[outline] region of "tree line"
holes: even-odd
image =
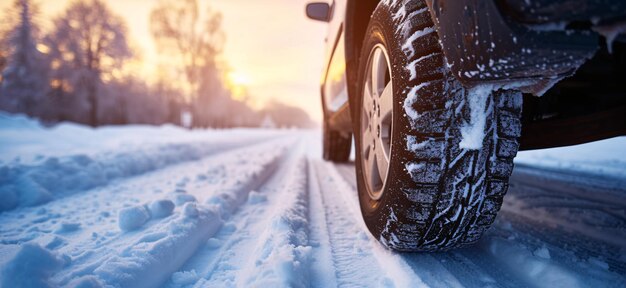
[[[233,99],[225,78],[226,64],[220,59],[226,35],[222,32],[222,14],[210,9],[202,12],[196,0],[160,0],[150,14],[150,29],[159,54],[158,68],[151,82],[136,76],[132,66],[141,56],[129,45],[127,24],[101,0],[75,0],[59,15],[53,18],[49,31],[43,31],[39,21],[41,16],[37,3],[32,0],[15,0],[0,31],[0,109],[12,113],[22,113],[50,123],[69,121],[94,126],[121,124],[158,124],[169,123],[199,127],[226,127],[257,126],[269,117],[284,120],[274,123],[280,126],[310,126],[311,122],[305,112],[297,108],[275,103],[263,111],[254,111],[246,102]],[[285,120],[285,115],[295,116]]]

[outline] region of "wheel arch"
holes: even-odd
[[[345,52],[347,85],[350,110],[350,115],[352,119],[356,119],[355,99],[358,89],[358,68],[361,50],[366,31],[371,15],[378,4],[381,0],[347,0],[347,4],[344,27],[345,39]],[[353,129],[357,129],[354,126],[355,121],[352,121],[353,125]]]

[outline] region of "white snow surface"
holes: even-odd
[[[605,210],[581,212],[587,204],[608,201],[611,215],[623,213],[626,201],[613,199],[615,192],[574,194],[563,198],[564,206],[556,206],[558,196],[538,193],[551,201],[551,209],[531,205],[529,194],[511,191],[493,228],[474,247],[442,253],[400,253],[387,250],[369,234],[360,214],[353,164],[334,164],[320,160],[320,131],[284,131],[250,130],[219,131],[205,130],[191,131],[170,127],[104,127],[95,130],[72,124],[46,128],[27,118],[3,115],[0,119],[0,142],[3,160],[0,171],[1,204],[11,208],[0,212],[0,287],[414,287],[625,287],[626,248],[620,228],[603,229],[610,226],[623,227],[618,218],[591,216],[580,222],[572,221],[576,217]],[[545,150],[540,158],[558,158],[562,165],[553,168],[579,168],[567,164],[568,153]],[[622,163],[626,157],[622,138],[607,140],[614,145],[613,160]],[[522,151],[520,158],[526,164],[551,165],[539,161]],[[20,202],[34,194],[43,194],[45,190],[49,197],[44,201]],[[91,163],[73,170],[66,168],[82,161]],[[108,179],[102,170],[111,168],[116,173]],[[582,196],[596,199],[574,205]],[[585,236],[571,236],[570,231],[579,231]],[[542,213],[523,213],[529,209],[537,209]],[[410,144],[418,150],[420,142]],[[588,228],[595,221],[604,222]]]
[[[519,152],[514,163],[538,166],[558,170],[566,170],[606,177],[610,177],[624,181],[626,178],[626,137],[616,137],[614,138],[573,146]]]

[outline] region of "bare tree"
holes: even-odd
[[[83,95],[87,98],[90,108],[89,123],[93,126],[99,126],[98,115],[99,107],[98,90],[104,78],[109,79],[113,78],[112,73],[122,65],[123,61],[131,57],[132,53],[126,38],[126,26],[122,19],[110,10],[102,0],[78,0],[72,2],[64,14],[54,20],[54,31],[50,34],[48,41],[52,58],[52,66],[55,71],[55,77],[62,83],[68,83],[74,87],[69,87],[78,95]]]
[[[39,116],[38,110],[48,88],[47,64],[42,53],[37,48],[38,34],[39,30],[34,20],[38,8],[31,0],[16,0],[11,11],[8,16],[8,26],[4,28],[5,32],[1,42],[3,54],[2,64],[2,84],[0,88],[0,106],[10,112],[25,113],[32,116]]]
[[[157,73],[156,81],[153,86],[154,94],[163,100],[167,105],[167,112],[166,121],[173,124],[180,125],[181,123],[180,119],[184,100],[184,96],[180,90],[172,84],[172,73],[163,65],[159,65]]]
[[[181,64],[181,69],[188,85],[188,90],[191,94],[190,101],[195,101],[198,97],[200,87],[208,67],[216,68],[216,57],[221,53],[225,37],[221,29],[222,14],[208,9],[203,21],[199,11],[197,0],[162,0],[159,4],[151,13],[151,30],[157,44],[158,49],[162,52],[175,53]],[[208,69],[214,72],[218,69]]]

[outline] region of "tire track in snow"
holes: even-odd
[[[338,287],[335,273],[336,269],[333,259],[329,233],[327,225],[326,213],[321,213],[325,210],[317,174],[312,160],[310,158],[308,162],[309,203],[309,207],[310,222],[309,226],[310,234],[310,242],[312,247],[311,266],[311,272],[318,281],[312,282],[312,287],[318,287],[322,288],[331,287]]]
[[[496,230],[499,234],[516,237],[516,241],[532,247],[545,246],[560,254],[571,254],[560,258],[574,268],[579,267],[572,260],[598,262],[593,259],[599,259],[607,265],[609,270],[625,276],[626,260],[621,256],[626,250],[626,244],[623,240],[626,233],[626,204],[624,197],[626,189],[613,179],[567,171],[557,171],[525,165],[520,165],[511,178],[511,187],[499,217],[505,229]],[[626,285],[626,279],[621,279],[621,283]],[[579,269],[584,274],[585,268]]]
[[[591,240],[592,245],[586,245],[588,249],[595,250],[598,242],[616,249],[626,249],[626,243],[624,239],[626,235],[626,189],[605,188],[594,186],[601,183],[593,183],[597,179],[576,175],[578,183],[572,183],[569,178],[575,175],[558,174],[540,169],[536,172],[525,166],[513,173],[507,200],[503,204],[502,210],[510,214],[514,214],[538,225],[546,228],[559,230],[572,235]],[[582,244],[589,241],[581,241]]]
[[[573,279],[577,281],[569,287],[581,286],[586,287],[626,287],[626,275],[624,271],[625,261],[619,257],[624,253],[620,249],[581,235],[563,232],[560,227],[550,228],[543,227],[538,223],[530,222],[525,218],[502,210],[500,215],[488,235],[487,241],[479,242],[479,248],[492,257],[499,267],[509,266],[511,270],[517,272],[520,278],[527,279],[536,279],[537,277],[530,268],[524,266],[533,261],[542,265],[546,271],[552,271],[550,278],[542,275],[546,280],[556,281],[560,278],[567,279]],[[523,264],[513,262],[511,257],[497,257],[503,252],[511,255],[514,250],[517,258],[526,259]],[[550,282],[544,281],[536,287],[550,287]],[[546,260],[537,252],[542,250],[547,256]],[[523,247],[528,251],[521,251]],[[530,257],[540,255],[539,257]]]
[[[310,280],[308,266],[311,250],[309,245],[308,226],[309,221],[308,217],[307,168],[305,158],[300,158],[292,168],[294,172],[287,177],[288,181],[280,198],[280,204],[274,207],[269,226],[262,234],[253,252],[256,256],[250,259],[242,269],[238,271],[238,287],[310,287]]]
[[[592,263],[590,263],[571,254],[568,247],[571,243],[557,247],[538,240],[522,231],[514,229],[511,225],[498,219],[492,228],[477,245],[465,253],[468,257],[473,257],[484,263],[483,269],[492,269],[495,273],[499,273],[503,276],[509,275],[503,279],[498,279],[499,285],[511,284],[515,287],[624,287],[626,279]]]
[[[333,164],[315,160],[314,165],[324,204],[330,240],[338,287],[358,287],[364,285],[383,287],[428,287],[425,283],[416,275],[402,258],[397,253],[387,250],[368,234],[364,223],[360,215],[356,191],[350,187],[336,169]]]
[[[311,249],[308,245],[308,200],[306,163],[303,157],[302,147],[305,142],[301,141],[283,157],[277,171],[248,199],[248,203],[240,208],[239,212],[227,223],[225,228],[208,241],[207,245],[185,264],[180,271],[175,273],[167,284],[168,287],[310,287],[310,280],[307,265]]]
[[[271,143],[257,146],[268,148],[250,150],[257,151],[257,157],[251,157],[252,161],[239,168],[240,173],[232,176],[228,185],[223,186],[221,191],[201,204],[194,202],[187,203],[171,216],[162,220],[154,221],[151,226],[143,228],[139,231],[122,234],[108,243],[103,243],[105,247],[94,252],[87,252],[85,256],[79,255],[75,258],[87,258],[56,277],[58,283],[65,285],[71,280],[81,277],[78,281],[98,281],[107,285],[122,287],[153,287],[161,284],[189,258],[193,255],[199,246],[212,236],[222,227],[223,219],[228,218],[247,198],[249,192],[263,183],[272,175],[288,143],[278,145]],[[265,154],[258,153],[265,150]]]

